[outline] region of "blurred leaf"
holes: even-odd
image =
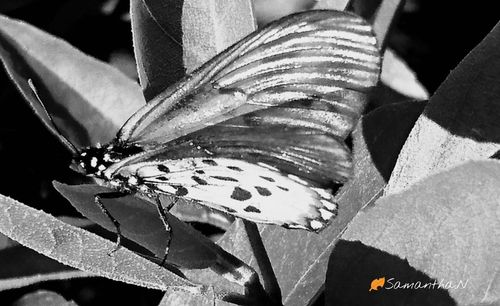
[[[358,212],[360,208],[375,200],[382,190],[396,160],[398,153],[414,123],[425,104],[412,102],[389,105],[381,108],[364,117],[354,134],[354,176],[341,190],[336,198],[339,204],[339,215],[320,235],[298,230],[289,230],[273,225],[259,225],[259,230],[281,288],[284,305],[306,305],[321,289],[325,280],[325,273],[329,255],[340,235],[351,220]],[[241,221],[236,221],[233,226],[218,243],[225,249],[259,270],[249,244],[247,234]]]
[[[76,306],[77,304],[72,301],[68,301],[62,296],[54,292],[45,290],[38,290],[31,293],[26,294],[11,305],[16,306]]]
[[[6,236],[1,234],[0,235],[0,251],[6,248],[11,246],[12,244],[11,240]]]
[[[374,1],[352,0],[349,6],[349,10],[354,12],[367,20],[372,24],[374,32],[378,40],[378,44],[383,51],[385,49],[386,41],[389,33],[397,18],[399,11],[403,8],[405,1],[403,0],[378,0]]]
[[[361,16],[366,19],[370,19],[374,16],[382,1],[383,0],[373,0],[369,1],[357,0],[351,0],[349,4],[349,9],[353,12],[360,16]]]
[[[255,17],[259,25],[262,26],[272,21],[293,13],[302,11],[310,9],[315,5],[316,0],[253,0],[253,7],[255,11]]]
[[[2,264],[2,269],[0,269],[0,291],[24,287],[41,282],[55,280],[61,280],[85,277],[95,277],[94,274],[77,270],[62,264],[48,257],[42,255],[31,249],[18,245],[0,251],[0,261]]]
[[[318,9],[344,10],[347,6],[350,0],[252,0],[253,4],[255,17],[259,26],[262,26],[272,21],[293,13],[313,9]]]
[[[402,150],[385,193],[389,194],[399,192],[408,186],[425,177],[468,160],[486,158],[494,154],[500,147],[500,87],[497,82],[500,78],[500,24],[498,24],[489,34],[452,72],[431,98],[423,114],[418,120]]]
[[[185,292],[176,291],[175,293],[168,289],[158,306],[175,306],[179,305],[188,306],[213,306],[217,305],[221,306],[226,305],[235,305],[230,303],[224,302],[220,300],[215,300],[215,294],[211,297],[209,296],[203,297],[205,296],[196,295]]]
[[[341,10],[339,11],[345,10],[350,1],[348,0],[317,0],[316,3],[313,8],[316,9],[326,9]]]
[[[426,100],[429,98],[429,93],[418,80],[415,74],[400,57],[397,56],[391,49],[387,49],[385,52],[382,65],[381,81],[394,90],[403,95],[413,99]]]
[[[495,304],[500,303],[500,256],[500,217],[500,161],[485,161],[469,162],[447,171],[431,176],[409,188],[405,192],[396,194],[379,199],[372,208],[357,215],[342,238],[351,241],[359,240],[366,245],[379,249],[406,259],[411,266],[444,283],[451,281],[456,284],[460,281],[467,282],[466,288],[448,288],[450,294],[460,305]],[[356,260],[350,265],[358,265]],[[346,282],[360,280],[342,280]]]
[[[39,116],[47,125],[48,119],[28,86],[27,79],[32,79],[43,100],[45,106],[61,130],[67,133],[66,137],[77,146],[85,146],[99,142],[106,142],[113,138],[119,128],[129,116],[143,104],[144,100],[137,84],[110,66],[104,63],[83,54],[65,42],[21,21],[0,16],[0,52],[1,58],[10,76],[22,94]],[[52,129],[53,134],[59,134]]]
[[[81,229],[64,223],[49,215],[4,196],[0,196],[0,232],[28,247],[33,249],[42,254],[60,262],[84,271],[115,280],[150,288],[164,290],[170,286],[182,288],[189,291],[201,293],[202,288],[147,260],[124,248],[120,248],[110,256],[107,253],[114,248],[114,243]]]
[[[119,49],[121,50],[116,50],[111,53],[109,59],[109,64],[114,67],[115,67],[119,70],[125,75],[134,80],[138,79],[137,66],[135,60],[132,54],[125,50]]]
[[[0,3],[0,12],[6,12],[14,10],[28,5],[34,2],[39,1],[37,0],[2,0]]]
[[[182,60],[182,38],[181,21],[183,0],[172,0],[167,2],[156,0],[135,0],[130,2],[133,40],[134,44],[134,50],[141,86],[147,101],[148,101],[160,93],[167,87],[171,85],[183,77],[185,72]]]
[[[182,16],[182,23],[183,35],[182,40],[184,48],[184,64],[188,73],[192,71],[210,59],[214,56],[252,32],[256,29],[252,8],[252,4],[250,0],[245,0],[227,1],[223,2],[215,0],[184,0]]]

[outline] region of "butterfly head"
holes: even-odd
[[[74,156],[70,168],[79,173],[90,176],[100,177],[107,168],[113,164],[118,162],[125,158],[142,151],[137,147],[127,147],[113,144],[109,144],[105,146],[99,145],[82,149]]]

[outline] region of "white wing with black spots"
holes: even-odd
[[[337,205],[333,202],[331,194],[327,190],[313,186],[308,182],[295,176],[285,174],[271,166],[263,163],[254,164],[242,160],[219,158],[210,159],[202,158],[187,158],[157,162],[141,163],[126,167],[119,172],[124,176],[134,176],[138,178],[139,182],[154,192],[172,194],[199,202],[212,208],[255,222],[276,224],[291,228],[299,228],[318,232],[323,229],[326,225],[337,213]]]

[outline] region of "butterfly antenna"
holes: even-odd
[[[33,83],[32,79],[28,79],[28,84],[30,88],[35,96],[39,104],[42,108],[45,113],[45,114],[49,120],[51,126],[57,133],[60,137],[61,141],[75,154],[79,152],[75,145],[72,144],[61,132],[53,120],[52,116],[49,113],[43,103]]]

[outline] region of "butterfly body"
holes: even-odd
[[[353,128],[364,107],[369,89],[377,84],[380,58],[370,26],[358,17],[348,13],[331,11],[309,11],[284,18],[246,37],[152,100],[128,120],[111,143],[103,146],[84,149],[75,156],[73,164],[79,172],[97,178],[99,183],[125,194],[135,194],[157,204],[160,196],[186,199],[252,221],[318,232],[337,214],[337,207],[329,190],[332,183],[344,183],[350,176],[352,165],[350,150],[343,142]]]

